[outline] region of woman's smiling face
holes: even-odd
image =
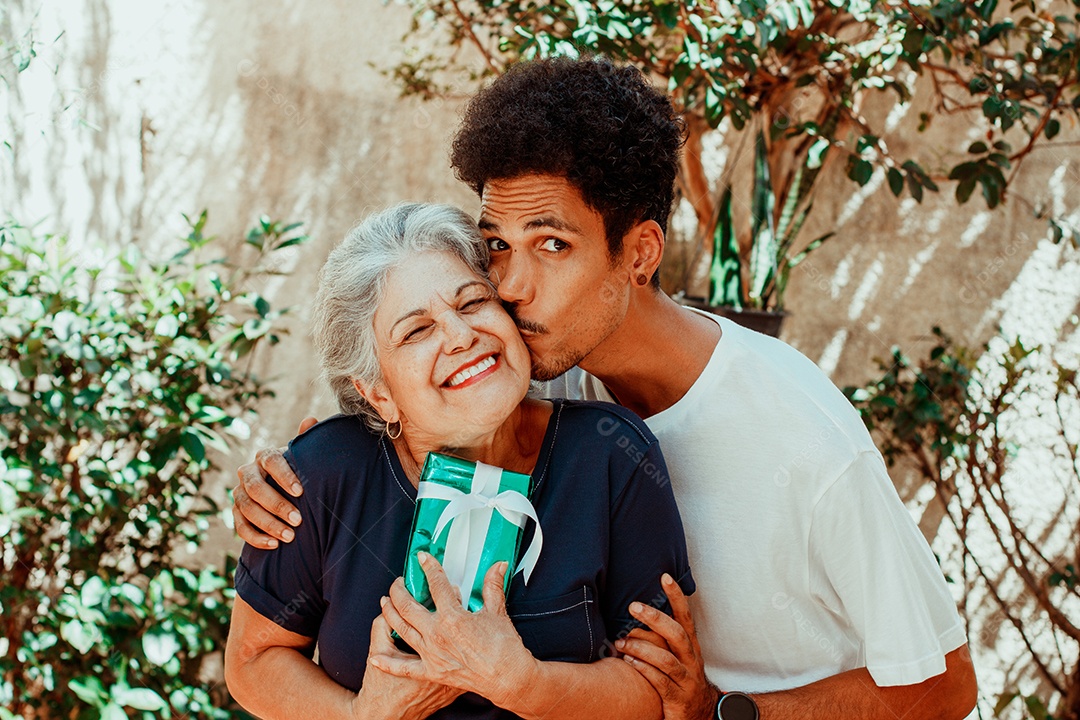
[[[384,420],[399,421],[410,435],[441,447],[458,447],[499,427],[520,403],[528,390],[531,364],[529,353],[516,327],[488,282],[452,253],[425,250],[387,274],[382,300],[375,314],[374,329],[383,381],[366,393]]]

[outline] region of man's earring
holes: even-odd
[[[640,286],[644,286],[648,283],[648,279],[646,275],[642,274],[638,274],[636,278],[636,283]]]

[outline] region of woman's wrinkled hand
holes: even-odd
[[[481,695],[501,707],[536,675],[539,664],[524,646],[506,611],[503,587],[507,563],[496,563],[486,572],[482,593],[485,606],[475,614],[462,607],[459,593],[451,584],[438,561],[426,553],[420,553],[418,557],[427,579],[436,610],[432,613],[413,599],[400,577],[392,585],[389,598],[383,598],[383,616],[391,627],[418,653],[419,657],[382,654],[370,658],[373,665],[391,674],[455,687]]]
[[[411,657],[400,651],[394,644],[390,635],[390,627],[383,616],[378,615],[372,625],[369,653],[362,687],[352,704],[352,717],[356,720],[373,720],[377,718],[399,718],[411,720],[420,720],[447,706],[464,692],[460,689],[422,680],[392,675],[373,665],[372,658],[376,656],[405,660]]]

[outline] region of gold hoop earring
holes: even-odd
[[[400,422],[394,423],[398,425],[398,430],[396,434],[393,434],[390,429],[391,423],[390,421],[386,421],[386,433],[388,437],[392,440],[396,440],[401,435],[402,431],[402,427]]]

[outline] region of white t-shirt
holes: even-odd
[[[855,409],[815,364],[783,342],[748,330],[728,320],[704,314],[719,323],[723,334],[701,376],[675,405],[645,420],[661,443],[684,526],[697,592],[690,600],[709,678],[722,689],[761,692],[799,687],[850,669],[866,667],[879,686],[913,685],[945,671],[944,655],[964,644],[966,635],[942,574],[927,543],[895,491],[881,457]],[[583,372],[580,390],[584,399],[614,400],[599,380]]]

